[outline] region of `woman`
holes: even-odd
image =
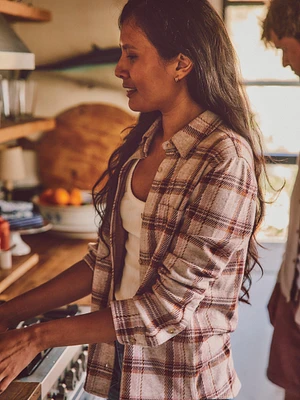
[[[75,300],[92,292],[93,302],[91,313],[2,334],[0,341],[0,389],[4,390],[21,369],[43,348],[89,342],[88,376],[85,387],[88,392],[111,399],[171,400],[227,399],[236,396],[240,388],[231,356],[230,333],[236,328],[238,298],[248,302],[250,273],[257,259],[254,234],[262,217],[264,205],[259,182],[263,166],[259,136],[253,125],[246,100],[241,91],[233,48],[220,18],[206,0],[129,0],[120,16],[120,43],[122,54],[115,72],[122,81],[132,110],[141,112],[138,122],[109,160],[108,169],[94,186],[94,203],[102,218],[98,244],[91,244],[85,258],[52,281],[4,305],[0,311],[2,331],[18,320]]]

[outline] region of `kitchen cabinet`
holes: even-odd
[[[2,143],[24,137],[37,132],[52,130],[55,126],[55,119],[49,118],[33,118],[33,119],[15,123],[10,121],[2,121],[0,129],[0,143]],[[15,22],[19,21],[26,22],[46,22],[51,20],[52,16],[50,11],[32,6],[22,3],[13,2],[8,0],[0,0],[0,12],[11,22]]]

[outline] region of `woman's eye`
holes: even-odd
[[[137,58],[137,56],[135,55],[127,55],[127,57],[129,60],[133,60]]]

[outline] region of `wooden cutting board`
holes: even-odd
[[[44,133],[36,146],[39,170],[41,182],[45,188],[51,188],[62,187],[69,189],[76,187],[82,190],[90,190],[107,166],[107,162],[112,152],[121,142],[121,134],[124,129],[132,125],[136,122],[136,118],[123,110],[117,107],[110,105],[95,103],[97,104],[83,104],[67,110],[63,112],[56,117],[56,126],[54,130]]]

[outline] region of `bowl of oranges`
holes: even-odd
[[[38,196],[33,199],[34,204],[38,207],[43,218],[52,224],[52,231],[62,236],[72,238],[96,239],[99,222],[99,218],[93,205],[91,193],[75,188],[68,190],[64,188],[47,188]]]

